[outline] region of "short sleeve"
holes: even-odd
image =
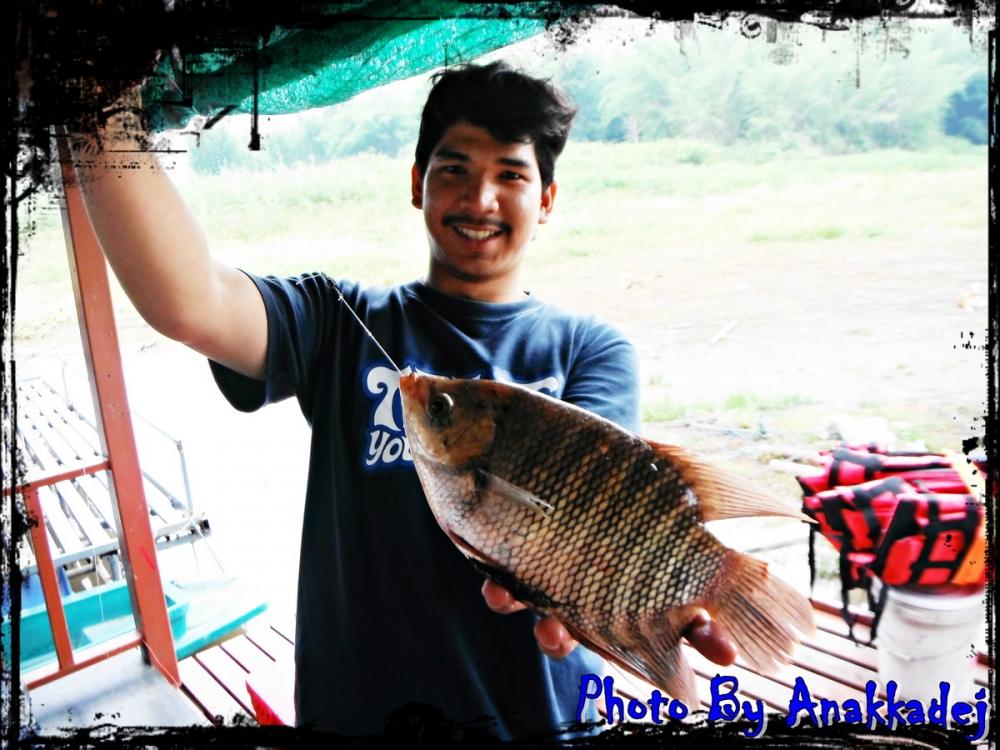
[[[338,284],[324,274],[316,273],[287,278],[261,277],[246,273],[261,294],[265,306],[268,329],[267,353],[264,380],[259,380],[242,375],[214,361],[209,362],[215,381],[223,394],[233,407],[241,411],[253,411],[268,403],[274,403],[294,395],[303,400],[311,391],[311,380],[318,359],[329,344],[330,332],[336,330],[336,318],[339,314]],[[342,290],[348,299],[356,293],[356,287],[342,283]]]
[[[638,432],[640,427],[639,406],[638,356],[632,343],[612,326],[592,320],[583,338],[583,343],[571,366],[562,398],[567,401],[597,414],[633,432]]]

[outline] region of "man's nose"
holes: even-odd
[[[464,198],[469,207],[480,213],[492,213],[498,209],[498,190],[496,184],[488,176],[474,177],[467,182]]]

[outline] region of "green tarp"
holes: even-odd
[[[178,127],[196,114],[211,117],[229,106],[236,112],[253,112],[256,86],[257,111],[260,115],[289,113],[342,102],[365,90],[449,65],[463,62],[546,30],[545,5],[485,5],[448,2],[412,3],[372,2],[318,4],[310,15],[296,18],[294,27],[276,25],[230,47],[204,45],[204,51],[179,50],[179,54],[165,55],[142,95],[156,129]]]

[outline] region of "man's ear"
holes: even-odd
[[[422,209],[423,205],[422,195],[423,191],[423,176],[418,165],[415,162],[411,170],[411,190],[412,188],[411,202],[414,207],[418,209]]]
[[[541,207],[539,218],[539,224],[547,223],[549,216],[552,212],[557,191],[557,183],[553,180],[548,187],[543,190],[541,197]]]

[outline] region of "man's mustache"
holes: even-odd
[[[459,224],[476,227],[489,228],[494,228],[506,232],[510,232],[510,225],[497,219],[485,218],[478,218],[468,214],[447,215],[443,220],[443,224],[447,226],[455,224]]]

